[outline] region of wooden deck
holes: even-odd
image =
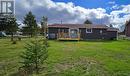
[[[80,40],[80,33],[77,33],[77,37],[72,37],[69,32],[65,33],[66,32],[59,32],[57,36],[57,40],[62,40],[60,41],[64,40],[62,41],[67,40],[73,40],[71,41],[76,40]]]
[[[76,41],[81,39],[79,38],[58,38],[57,40],[65,41],[66,40],[75,41],[76,39]]]

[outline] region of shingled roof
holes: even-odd
[[[53,25],[48,25],[48,27],[61,28],[102,28],[107,29],[109,27],[105,25],[100,25],[88,24],[51,24]]]
[[[107,31],[119,31],[119,29],[111,27],[109,27],[108,26]]]
[[[79,28],[84,27],[82,24],[51,24],[53,25],[48,25],[48,27],[52,27],[59,28],[78,28],[81,27]]]
[[[119,31],[119,29],[111,27],[109,27],[105,25],[101,25],[87,24],[51,24],[53,25],[48,25],[48,27],[59,28],[94,28],[103,29],[107,29],[107,31]]]

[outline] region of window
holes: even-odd
[[[91,28],[87,28],[86,31],[86,33],[92,33],[92,29]]]
[[[100,30],[100,34],[104,33],[102,32],[104,31]]]

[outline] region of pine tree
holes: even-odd
[[[88,20],[87,20],[83,23],[86,24],[92,24],[92,22]]]
[[[27,14],[26,15],[24,18],[24,19],[23,23],[27,26],[26,27],[30,28],[28,29],[30,32],[31,37],[35,35],[37,33],[35,32],[37,29],[37,24],[35,18],[35,17],[32,13],[31,11]]]
[[[6,27],[7,16],[6,18],[4,15],[0,15],[0,31],[5,31]]]
[[[16,21],[16,18],[13,16],[9,16],[8,18],[7,16],[6,27],[6,32],[9,32],[11,35],[11,41],[14,41],[14,35],[17,31],[18,29],[18,25]]]
[[[13,43],[17,43],[14,41],[14,35],[17,31],[18,29],[18,25],[16,21],[16,18],[12,15],[0,15],[0,31],[6,31],[6,33],[11,34],[11,41],[13,41]]]
[[[113,27],[112,23],[111,25],[110,23],[109,27]]]
[[[27,71],[29,72],[29,71],[33,72],[34,69],[36,72],[37,73],[39,73],[39,70],[45,60],[47,59],[48,55],[47,47],[45,43],[43,42],[41,42],[41,40],[34,39],[36,40],[32,41],[28,44],[27,43],[26,49],[27,50],[23,52],[21,56],[21,57],[23,60],[21,63],[23,64],[23,68]]]

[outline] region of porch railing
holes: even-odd
[[[80,33],[77,33],[78,36],[75,38],[71,37],[69,33],[60,32],[60,34],[59,32],[57,36],[58,38],[56,39],[78,39],[79,41],[80,37]]]

